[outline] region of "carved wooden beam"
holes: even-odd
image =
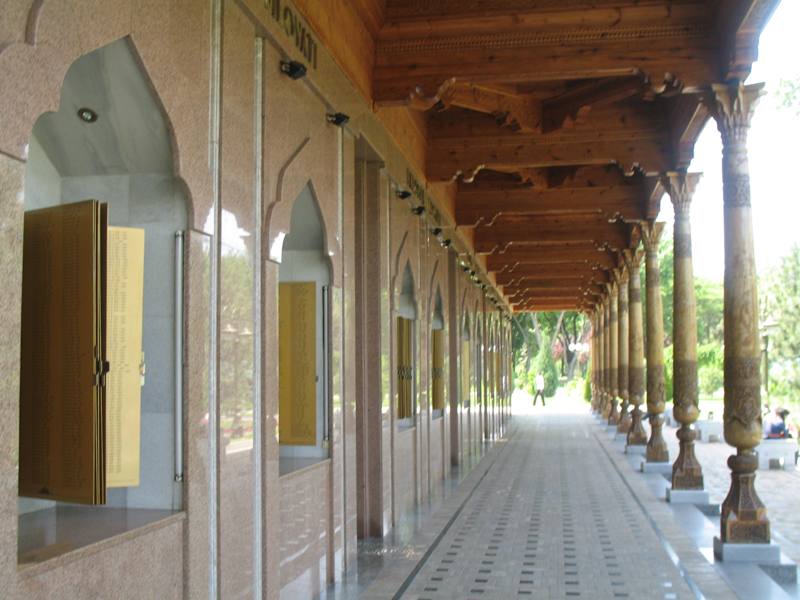
[[[487,32],[466,36],[430,37],[378,41],[373,84],[373,100],[379,105],[407,105],[414,97],[435,95],[447,81],[476,84],[588,79],[606,77],[625,77],[643,73],[652,81],[659,82],[669,75],[679,79],[689,87],[700,87],[718,78],[717,59],[718,47],[716,35],[708,30],[705,19],[692,24],[672,25],[668,19],[628,29],[621,27],[551,31],[526,31],[514,36],[504,32]]]
[[[567,284],[572,285],[582,282],[588,282],[592,280],[593,270],[587,268],[583,270],[575,272],[566,272],[562,269],[540,274],[528,275],[511,271],[503,271],[495,275],[495,280],[498,285],[515,285],[523,283],[534,285],[546,285]]]
[[[650,193],[643,188],[651,189],[657,178],[653,177],[641,185],[634,184],[591,187],[568,187],[539,190],[521,186],[514,190],[504,190],[492,191],[480,189],[471,192],[468,184],[460,185],[457,193],[455,215],[457,225],[470,226],[493,223],[499,216],[520,215],[530,216],[572,213],[582,213],[593,219],[599,216],[609,219],[641,220],[646,218],[646,200]]]
[[[586,115],[592,107],[617,102],[631,97],[640,95],[648,88],[648,84],[644,77],[636,75],[631,77],[615,78],[609,78],[583,83],[563,94],[547,100],[544,106],[543,127],[544,132],[551,132],[566,127],[570,127],[582,116]]]
[[[752,64],[757,58],[759,35],[781,0],[718,0],[715,18],[720,39],[721,81],[734,80],[744,81],[750,73]]]
[[[442,113],[429,121],[430,142],[427,154],[427,176],[432,181],[448,181],[460,176],[470,182],[481,170],[490,169],[505,172],[518,172],[527,168],[618,164],[624,172],[632,172],[635,167],[652,174],[673,168],[672,147],[668,124],[661,106],[646,105],[628,105],[603,108],[591,113],[591,118],[571,129],[549,134],[531,134],[515,133],[499,129],[490,117],[468,111]]]
[[[507,248],[512,245],[546,245],[567,242],[591,242],[597,244],[605,244],[615,249],[626,248],[630,242],[629,229],[623,223],[578,223],[574,225],[538,225],[534,219],[527,222],[496,222],[490,227],[480,227],[476,229],[474,239],[475,252],[491,254]]]
[[[507,270],[514,273],[524,265],[557,265],[565,271],[574,268],[583,269],[597,267],[612,268],[616,266],[616,262],[607,252],[599,251],[593,246],[589,249],[585,245],[574,248],[567,246],[544,247],[526,246],[510,246],[505,252],[499,252],[486,257],[487,269],[491,271],[500,271]]]
[[[528,95],[512,94],[485,86],[467,83],[455,83],[442,92],[439,100],[435,105],[440,111],[455,106],[486,114],[491,115],[500,126],[506,126],[515,131],[530,132],[540,132],[542,123],[542,102]]]

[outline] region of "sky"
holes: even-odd
[[[760,274],[777,265],[794,244],[800,244],[800,186],[792,179],[800,170],[800,116],[794,110],[780,107],[775,92],[781,79],[800,78],[800,36],[796,25],[800,22],[800,3],[796,0],[783,0],[761,34],[758,58],[746,83],[766,82],[766,93],[756,108],[748,138],[748,149],[757,269]],[[704,173],[692,201],[692,228],[695,276],[722,281],[724,271],[721,156],[721,141],[715,122],[711,118],[697,141],[690,171]],[[666,195],[662,201],[659,219],[669,223],[663,235],[671,235],[672,207]]]

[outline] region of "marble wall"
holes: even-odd
[[[484,417],[476,409],[476,394],[484,375],[474,369],[469,409],[453,384],[447,386],[444,415],[433,419],[430,403],[431,326],[437,289],[443,298],[447,370],[457,367],[464,315],[470,315],[472,365],[484,348],[475,325],[486,318],[482,294],[456,265],[453,251],[441,247],[426,223],[395,195],[411,168],[398,146],[323,47],[306,80],[292,81],[279,72],[279,61],[287,56],[303,60],[290,37],[268,14],[263,1],[117,0],[95,3],[60,0],[9,0],[0,15],[0,270],[0,314],[5,341],[0,354],[0,586],[4,598],[48,598],[58,594],[122,598],[299,597],[339,578],[355,560],[358,511],[358,444],[371,447],[378,459],[371,463],[377,527],[384,535],[409,510],[436,490],[454,462],[480,450]],[[127,39],[167,122],[176,182],[186,199],[189,216],[185,263],[184,466],[182,512],[28,567],[17,565],[17,481],[19,349],[23,193],[31,132],[39,115],[58,109],[65,72],[78,57],[121,39]],[[330,458],[302,471],[280,477],[278,432],[277,297],[281,241],[288,231],[293,200],[309,182],[320,207],[331,269]],[[408,263],[414,275],[416,310],[416,417],[413,427],[401,430],[396,420],[394,328],[401,274]],[[381,163],[374,173],[375,209],[363,226],[376,229],[374,281],[357,278],[357,146],[366,139]],[[367,319],[378,336],[369,401],[373,415],[370,430],[357,429],[359,364],[357,315]],[[339,110],[351,115],[346,131],[327,123],[325,114]],[[355,301],[366,285],[373,291],[361,313]]]

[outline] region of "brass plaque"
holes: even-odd
[[[316,282],[285,282],[279,284],[279,440],[281,444],[315,446],[317,441],[316,420],[317,403],[316,384],[317,375],[316,344]]]

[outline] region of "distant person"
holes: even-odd
[[[786,425],[786,417],[789,413],[789,411],[779,406],[767,416],[764,423],[765,437],[768,439],[783,439],[791,437]]]
[[[542,405],[546,407],[544,394],[545,386],[545,381],[543,375],[539,372],[536,376],[535,381],[536,392],[534,397],[533,404],[535,406],[538,398],[541,397]]]

